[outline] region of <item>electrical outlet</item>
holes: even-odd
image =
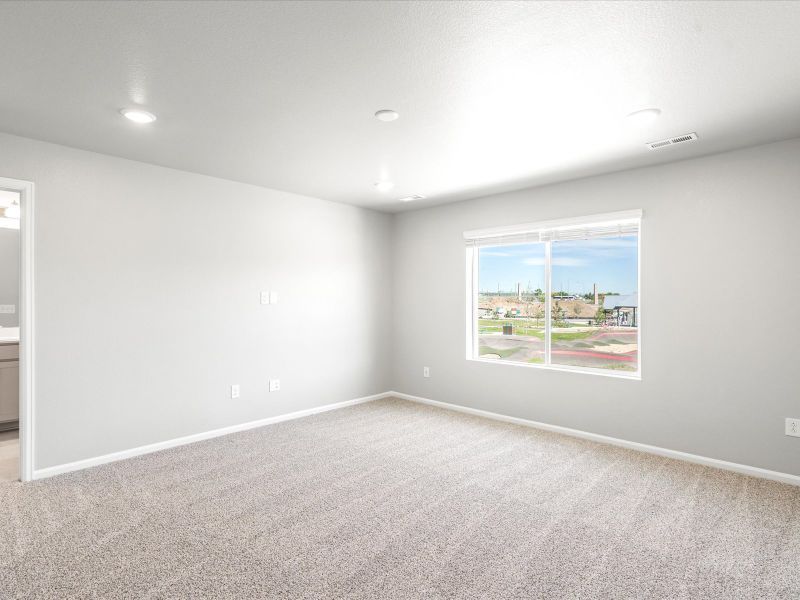
[[[268,291],[261,291],[260,294],[260,304],[265,305],[269,304],[270,302],[270,292]]]
[[[424,366],[423,369],[423,377],[425,378],[429,378],[430,376],[430,370],[428,366]]]
[[[785,434],[788,436],[800,437],[800,418],[786,418],[785,423]]]
[[[278,379],[272,379],[270,380],[269,381],[269,391],[272,392],[280,391],[280,380]]]
[[[270,291],[269,294],[269,304],[278,304],[278,292],[276,291]]]
[[[236,384],[232,384],[234,385],[231,385],[231,399],[235,399],[240,397],[240,385]]]

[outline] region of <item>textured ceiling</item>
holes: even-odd
[[[505,190],[698,155],[800,135],[800,3],[734,2],[547,3],[383,2],[147,2],[1,2],[0,13],[0,130],[109,154],[343,202],[389,210],[408,209]],[[699,142],[652,152],[643,143],[691,131],[699,133]],[[120,107],[141,105],[159,116],[151,126],[136,126],[118,115]],[[662,117],[648,126],[635,126],[623,116],[646,105],[662,108]],[[379,123],[372,114],[383,107],[400,111],[399,121]],[[396,183],[391,193],[379,194],[372,184],[383,177]],[[429,199],[403,205],[396,198],[421,193]]]

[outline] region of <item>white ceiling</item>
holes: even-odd
[[[402,210],[585,175],[672,160],[800,135],[800,2],[671,2],[630,3],[298,2],[218,2],[0,3],[0,130],[127,158],[385,210]],[[643,143],[692,131],[699,133],[699,142],[652,152]],[[154,125],[137,126],[120,117],[118,109],[139,104],[159,116]],[[635,127],[624,115],[647,105],[661,108],[663,115],[650,126]],[[380,123],[372,114],[384,107],[400,111],[399,121]],[[384,176],[397,184],[390,194],[379,194],[372,185]],[[429,199],[402,205],[395,199],[412,193]]]

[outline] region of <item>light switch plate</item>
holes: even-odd
[[[424,366],[423,369],[423,377],[425,378],[429,378],[430,376],[430,370],[428,366]]]
[[[237,384],[233,384],[235,385],[231,385],[231,399],[235,399],[240,397],[240,386]]]

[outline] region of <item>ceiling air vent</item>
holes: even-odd
[[[657,150],[669,146],[693,141],[699,139],[696,133],[693,132],[682,135],[653,142],[650,142],[646,144],[651,150]]]

